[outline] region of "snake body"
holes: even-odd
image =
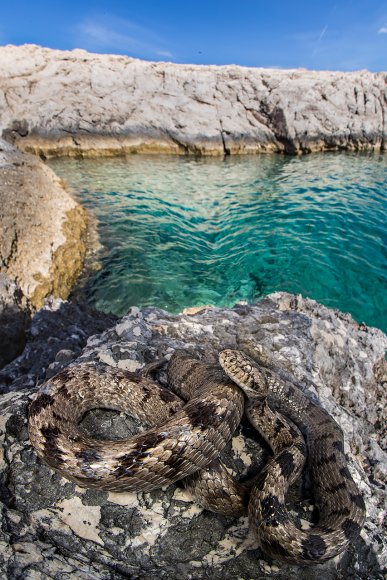
[[[263,550],[275,558],[294,563],[316,563],[332,558],[344,550],[350,542],[358,536],[365,519],[365,507],[364,500],[350,474],[345,457],[342,430],[324,409],[314,403],[293,385],[287,383],[270,370],[256,367],[239,351],[225,350],[220,355],[220,362],[227,373],[245,392],[249,399],[246,408],[246,413],[251,422],[269,443],[274,455],[262,471],[252,491],[249,504],[249,519]],[[286,507],[285,500],[289,486],[297,479],[304,464],[306,448],[292,424],[285,418],[285,414],[303,433],[307,440],[309,469],[313,482],[314,499],[319,515],[319,524],[309,531],[304,531],[296,527]],[[281,411],[283,415],[271,408],[268,403],[268,399],[275,408]]]
[[[29,435],[37,454],[52,468],[79,485],[115,491],[148,491],[183,479],[202,505],[217,512],[238,516],[244,511],[248,499],[246,487],[237,483],[219,461],[219,454],[231,438],[242,417],[246,399],[246,413],[251,422],[266,437],[274,455],[255,482],[249,501],[249,517],[262,549],[275,558],[293,563],[306,564],[321,562],[338,554],[358,535],[365,518],[364,502],[346,466],[341,430],[325,411],[313,403],[295,387],[287,384],[270,371],[256,368],[239,352],[223,351],[220,356],[221,367],[207,364],[183,352],[174,353],[168,365],[167,379],[176,394],[152,381],[146,372],[138,375],[112,368],[103,368],[87,363],[67,368],[44,384],[31,404],[29,414]],[[148,430],[126,440],[102,441],[85,436],[78,424],[86,412],[97,407],[123,411],[136,416],[150,426]],[[306,533],[295,527],[285,505],[286,490],[298,477],[305,460],[306,447],[299,430],[306,436],[308,447],[308,461],[313,479],[315,500],[320,514],[319,526]],[[285,412],[290,421],[268,406],[268,398],[280,412]]]
[[[179,352],[170,363],[168,377],[180,397],[190,400],[183,406],[180,398],[143,375],[139,376],[115,368],[106,368],[102,374],[93,364],[82,364],[66,369],[45,383],[30,406],[29,415],[29,437],[38,455],[51,467],[80,486],[93,487],[113,491],[147,491],[170,484],[186,477],[213,462],[230,439],[239,423],[243,412],[244,398],[240,390],[229,378],[211,365],[206,365]],[[157,426],[126,440],[103,441],[86,437],[79,428],[78,423],[86,412],[95,408],[102,408],[123,411],[135,416],[148,424]]]

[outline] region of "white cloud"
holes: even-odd
[[[173,58],[173,54],[168,50],[163,39],[151,31],[133,22],[111,16],[104,15],[104,17],[96,17],[88,19],[82,22],[76,27],[75,34],[75,41],[78,47],[93,51],[117,51],[141,58],[155,58],[159,56],[166,58]]]
[[[378,34],[387,34],[387,26],[385,26],[381,27],[378,31]]]

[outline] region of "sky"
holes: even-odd
[[[305,68],[319,70],[356,70],[387,71],[387,1],[379,0],[307,0],[194,0],[109,0],[48,0],[0,0],[0,45],[33,43],[52,48],[67,49],[82,48],[92,52],[122,54],[148,60],[201,64],[236,64],[246,66],[285,68]]]

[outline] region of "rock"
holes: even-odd
[[[301,69],[285,70],[224,66],[202,66],[142,61],[124,56],[92,54],[82,50],[64,51],[52,50],[33,45],[0,47],[0,64],[2,79],[0,91],[0,135],[22,148],[45,156],[60,155],[80,156],[111,155],[140,152],[169,152],[183,154],[221,154],[277,151],[291,153],[344,149],[355,150],[377,150],[385,147],[387,110],[386,73],[310,71]]]
[[[114,323],[118,317],[103,313],[86,304],[73,300],[69,302],[58,299],[48,299],[44,308],[37,312],[31,321],[31,325],[27,333],[27,343],[21,355],[3,368],[0,372],[0,392],[6,392],[36,385],[37,381],[53,376],[72,361],[77,358],[90,336],[100,333]]]
[[[1,329],[0,340],[0,369],[6,364],[21,353],[24,348],[26,340],[26,331],[30,323],[30,316],[28,303],[17,284],[8,279],[4,274],[0,274],[0,325]]]
[[[381,579],[385,558],[382,524],[384,495],[382,479],[387,457],[381,447],[383,411],[387,399],[381,385],[386,379],[385,353],[387,337],[379,330],[359,325],[349,316],[328,309],[311,300],[284,293],[276,293],[256,305],[239,304],[232,309],[206,307],[195,314],[171,315],[157,308],[134,309],[103,334],[90,337],[77,361],[102,360],[113,366],[132,365],[138,367],[159,357],[168,356],[177,348],[186,348],[210,359],[223,347],[240,347],[273,358],[286,376],[291,376],[311,397],[319,400],[344,430],[349,467],[365,498],[367,509],[367,521],[357,541],[350,545],[346,553],[327,563],[306,569],[288,566],[270,560],[256,547],[245,518],[238,520],[209,513],[195,504],[179,484],[149,493],[123,494],[81,489],[53,472],[39,461],[29,443],[26,427],[26,411],[33,390],[27,378],[25,388],[3,395],[1,401],[0,428],[4,452],[2,477],[3,519],[0,541],[0,569],[5,578],[61,578],[65,576],[88,579],[155,578],[195,579],[209,578],[216,580],[236,578],[244,580],[272,577],[281,579],[318,580],[322,578]],[[260,469],[268,450],[246,425],[242,423],[226,453],[230,465],[242,475]],[[109,437],[130,433],[130,420],[110,411],[99,410],[88,413],[81,426],[91,434]],[[291,498],[290,509],[297,509],[301,525],[308,528],[312,508],[310,500],[299,504]],[[75,351],[74,346],[62,346],[56,360],[67,364],[71,358],[63,349]],[[158,380],[165,384],[165,372],[159,372]],[[297,500],[300,485],[293,492]]]
[[[40,308],[48,295],[66,298],[82,267],[85,250],[86,212],[63,188],[59,178],[37,158],[19,151],[4,141],[0,141],[0,272],[17,281],[23,293],[29,300],[33,308]]]

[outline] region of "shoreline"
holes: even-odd
[[[348,151],[353,146],[372,152],[385,151],[385,117],[382,101],[365,91],[350,95],[349,103],[364,103],[364,112],[343,114],[346,78],[385,83],[387,75],[324,73],[316,76],[307,71],[252,71],[266,82],[257,81],[262,103],[271,107],[269,115],[247,113],[254,96],[243,89],[245,104],[227,99],[251,83],[250,70],[234,67],[207,67],[210,80],[218,74],[215,93],[225,96],[220,105],[209,102],[197,79],[193,78],[194,93],[184,97],[185,83],[174,85],[170,65],[75,51],[68,53],[35,47],[0,47],[0,64],[9,65],[6,91],[8,107],[0,116],[0,189],[3,193],[2,214],[5,225],[0,245],[2,272],[20,285],[11,282],[5,309],[0,295],[0,326],[8,314],[9,342],[16,340],[15,325],[18,307],[24,316],[23,294],[39,308],[23,335],[18,353],[11,353],[0,373],[0,413],[3,479],[3,524],[0,567],[5,577],[61,577],[81,574],[82,578],[173,577],[209,577],[220,580],[226,577],[250,578],[279,576],[299,580],[301,569],[269,560],[249,538],[246,517],[237,521],[204,511],[179,486],[145,493],[109,493],[102,489],[83,489],[55,474],[35,456],[28,441],[27,418],[29,405],[38,385],[70,365],[89,363],[120,369],[130,377],[147,363],[169,357],[177,348],[212,355],[223,345],[243,349],[247,346],[274,359],[275,365],[328,411],[346,434],[345,452],[367,506],[367,523],[344,555],[315,568],[308,568],[308,578],[332,577],[379,578],[386,563],[381,518],[383,507],[382,487],[386,457],[382,450],[386,335],[378,329],[354,322],[352,317],[295,294],[274,292],[255,305],[237,304],[233,309],[205,307],[173,315],[153,306],[142,310],[134,307],[121,319],[98,312],[84,303],[53,298],[67,295],[86,255],[87,213],[56,174],[37,157],[21,151],[26,147],[47,158],[55,151],[54,142],[71,157],[127,155],[126,146],[134,155],[134,143],[160,155],[157,133],[164,154],[170,146],[174,153],[200,155],[210,150],[221,156],[248,151],[252,144],[267,150],[297,154],[306,151],[312,139],[302,132],[309,126],[317,132],[324,125],[325,135],[318,137],[325,146]],[[304,110],[292,92],[287,104],[287,80],[334,77],[341,87],[337,104],[335,86],[326,98],[333,104],[328,115],[318,118],[323,110],[314,87]],[[245,427],[236,433],[231,446],[232,470],[240,471],[260,466],[268,450],[254,439],[249,443]],[[113,418],[99,409],[92,411],[90,437],[100,434],[97,426],[108,425],[102,439],[127,438],[135,431],[120,428],[121,415]],[[117,93],[110,91],[116,79],[121,82],[120,70],[134,67],[133,83]],[[139,123],[139,117],[149,132],[141,138],[116,135],[128,129],[127,122]],[[95,117],[102,132],[107,126],[111,134],[81,137],[80,129]],[[302,501],[298,516],[307,529],[313,506]],[[45,441],[61,454],[56,430],[49,428]],[[279,92],[270,83],[270,75],[286,81]],[[164,133],[152,132],[161,115],[165,122]],[[354,121],[348,133],[338,128]],[[32,51],[34,62],[22,56]],[[18,148],[1,139],[1,133]],[[127,109],[133,96],[134,108]],[[175,101],[183,103],[179,112]],[[197,68],[188,67],[191,76]],[[118,106],[124,101],[124,113]]]
[[[0,237],[0,273],[16,283],[28,301],[28,305],[34,312],[42,307],[46,297],[66,298],[81,271],[86,250],[85,241],[88,220],[86,211],[64,187],[63,182],[51,169],[38,158],[23,152],[5,142],[0,140],[0,198],[2,210],[2,231]]]
[[[178,143],[173,140],[150,140],[145,137],[129,138],[97,135],[93,136],[75,133],[72,137],[46,138],[35,138],[31,136],[23,138],[14,138],[14,144],[21,150],[38,156],[44,160],[64,157],[77,159],[88,158],[101,158],[124,157],[134,155],[163,155],[209,157],[216,157],[242,155],[276,154],[294,156],[328,152],[371,152],[380,153],[386,151],[384,141],[366,142],[352,138],[346,141],[342,135],[333,145],[321,139],[310,140],[297,148],[292,144],[285,145],[281,143],[274,144],[254,143],[241,143],[236,140],[229,140],[227,148],[223,140],[220,144],[217,140],[195,140],[191,143]],[[345,144],[340,145],[340,139]]]
[[[267,154],[296,155],[318,152],[384,153],[386,149],[386,73],[313,71],[301,69],[269,69],[233,66],[180,65],[171,63],[143,61],[124,56],[88,53],[82,50],[64,51],[48,49],[34,45],[0,47],[0,64],[2,71],[1,99],[7,104],[0,113],[0,145],[5,155],[16,158],[12,184],[29,180],[32,190],[39,189],[40,175],[45,175],[44,192],[50,189],[66,210],[53,208],[54,221],[59,219],[55,233],[51,227],[51,216],[34,222],[45,241],[30,244],[28,230],[23,249],[30,255],[33,247],[39,249],[40,263],[31,264],[27,254],[15,265],[15,252],[20,245],[11,231],[0,247],[3,263],[0,272],[17,281],[34,310],[41,307],[46,297],[67,297],[82,271],[89,248],[85,245],[87,221],[85,210],[61,184],[54,172],[40,161],[58,158],[107,158],[149,155],[197,156],[203,158]],[[34,154],[34,173],[25,178],[32,158]],[[36,204],[45,203],[37,194]],[[16,219],[24,220],[21,212]]]
[[[320,71],[252,68],[233,66],[180,65],[171,63],[143,61],[124,56],[88,53],[82,50],[64,51],[48,49],[34,45],[0,47],[0,65],[2,72],[0,98],[6,105],[0,115],[0,136],[20,148],[47,157],[60,155],[97,157],[139,153],[191,155],[224,155],[258,153],[276,153],[297,154],[341,150],[385,150],[387,136],[386,73]]]

